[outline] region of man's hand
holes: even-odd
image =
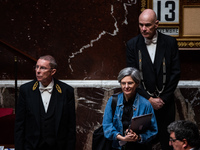
[[[158,97],[159,98],[153,98],[151,97],[150,96],[149,101],[155,110],[157,110],[163,107],[164,103],[165,104],[162,99]]]

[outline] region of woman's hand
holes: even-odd
[[[134,142],[138,141],[139,137],[137,134],[130,129],[127,129],[126,131],[125,140],[129,142]]]
[[[120,135],[117,135],[117,139],[121,141],[134,142],[138,141],[140,137],[134,132],[131,130],[127,131],[129,130],[127,128],[126,135],[124,137]]]

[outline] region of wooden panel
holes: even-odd
[[[183,9],[183,36],[198,36],[199,38],[200,34],[200,27],[199,29],[200,19],[199,15],[200,13],[200,6],[184,6]]]

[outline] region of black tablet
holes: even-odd
[[[151,113],[149,114],[147,114],[139,116],[132,118],[131,125],[130,124],[130,129],[131,129],[135,132],[141,131],[145,130],[150,127],[151,123],[151,119],[153,114]]]

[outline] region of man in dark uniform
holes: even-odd
[[[75,102],[74,95],[74,91],[72,87],[52,77],[56,72],[57,65],[55,60],[51,55],[47,55],[39,58],[35,67],[36,75],[37,79],[25,84],[20,87],[20,90],[17,108],[15,124],[15,149],[18,150],[75,150],[76,132]]]
[[[168,142],[169,138],[169,134],[167,131],[167,126],[175,120],[175,113],[174,90],[176,89],[180,76],[180,66],[178,50],[177,42],[175,38],[170,36],[165,35],[157,31],[158,26],[159,22],[154,11],[150,9],[146,9],[140,14],[139,19],[139,26],[141,34],[133,38],[127,42],[127,52],[126,50],[127,66],[129,67],[133,67],[137,68],[140,72],[141,77],[142,81],[140,87],[138,89],[138,93],[148,99],[152,105],[154,109],[156,115],[158,126],[158,135],[157,139],[161,144],[163,150],[170,150]]]

